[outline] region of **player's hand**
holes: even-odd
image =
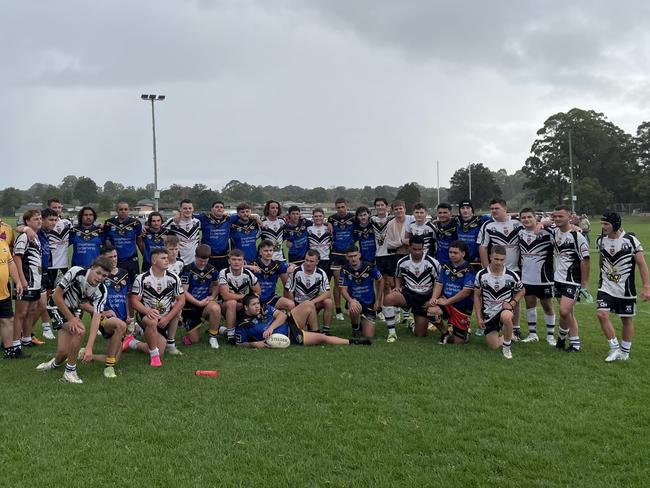
[[[199,305],[202,307],[206,307],[212,300],[212,298],[211,297],[207,297],[205,298],[199,302]]]
[[[128,316],[126,320],[126,324],[129,325],[134,321],[134,318],[130,316]]]
[[[102,313],[102,318],[106,318],[106,319],[110,318],[115,317],[115,314],[113,310],[107,310]]]
[[[267,339],[273,332],[274,331],[270,328],[266,328],[268,329],[264,330],[263,335],[264,339]]]
[[[37,237],[37,235],[34,231],[34,230],[26,226],[25,227],[25,233],[30,241],[35,241]]]
[[[477,321],[478,325],[480,329],[485,329],[485,322],[482,318],[478,318]]]
[[[263,341],[260,341],[252,343],[252,347],[260,349],[261,348],[265,348],[269,346]],[[266,331],[265,332],[266,334]]]
[[[70,331],[72,334],[76,334],[83,335],[85,331],[85,327],[82,321],[78,317],[74,317],[73,319],[68,322]]]
[[[170,315],[169,314],[159,318],[157,325],[158,328],[162,329],[166,327],[169,323],[170,319]]]
[[[287,273],[293,273],[293,272],[296,268],[297,267],[293,264],[290,264],[287,270]]]
[[[382,308],[382,306],[381,302],[377,300],[374,304],[373,307],[373,308],[377,313],[381,312]]]
[[[160,317],[160,313],[156,310],[152,309],[148,309],[148,311],[145,316],[150,319],[153,320],[158,320]]]
[[[91,362],[93,358],[93,353],[92,348],[87,347],[86,345],[82,359],[83,364],[87,364]]]
[[[17,297],[21,297],[24,289],[22,283],[19,282],[14,284],[14,287],[16,294]]]
[[[641,297],[643,301],[647,301],[650,300],[650,286],[644,286],[642,290]]]
[[[261,270],[257,265],[251,264],[252,265],[247,265],[248,269],[254,273],[260,273],[261,271]]]
[[[24,278],[21,282],[21,283],[23,290],[26,290],[28,287],[28,283]]]
[[[436,304],[440,306],[445,306],[449,304],[449,300],[446,298],[440,297],[436,299]]]

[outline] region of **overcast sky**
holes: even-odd
[[[444,187],[455,170],[471,161],[513,172],[524,164],[537,131],[549,115],[576,107],[604,112],[612,122],[633,134],[640,122],[650,119],[650,8],[647,1],[568,1],[301,0],[77,0],[0,0],[0,60],[0,161],[3,167],[1,187],[27,188],[36,181],[57,184],[68,174],[91,176],[100,186],[108,179],[138,186],[153,181],[151,118],[150,105],[140,100],[140,93],[165,94],[168,99],[156,105],[160,187],[201,182],[216,189],[233,179],[259,184],[315,186],[399,185],[414,180],[426,186],[436,186],[436,160],[440,160],[440,181]]]

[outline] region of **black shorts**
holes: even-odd
[[[128,272],[129,280],[129,285],[133,284],[135,278],[140,272],[139,264],[138,260],[137,255],[130,258],[122,259],[118,259],[118,267],[123,269]]]
[[[452,334],[457,337],[463,340],[467,340],[469,336],[470,317],[472,312],[472,308],[457,307],[453,305],[441,305],[442,315],[445,320],[452,326]]]
[[[331,262],[330,267],[333,269],[337,269],[337,270],[347,265],[347,261],[346,254],[330,252],[330,258]]]
[[[304,256],[300,257],[301,256],[291,256],[290,254],[288,260],[290,265],[299,266],[303,264],[305,259],[304,260]]]
[[[48,315],[50,318],[50,323],[53,330],[60,330],[63,326],[66,320],[63,314],[56,307],[48,306],[47,309]]]
[[[266,305],[271,305],[269,306],[275,307],[277,303],[282,297],[281,297],[277,295],[273,295],[266,301],[260,301],[263,308]]]
[[[375,256],[375,261],[376,265],[382,276],[386,276],[393,277],[395,276],[397,260],[397,254],[389,254],[391,255],[379,256]]]
[[[415,316],[427,317],[427,307],[426,303],[430,300],[431,294],[423,295],[415,293],[405,288],[402,290],[402,294],[406,302],[407,306]]]
[[[318,267],[324,271],[329,279],[333,278],[332,277],[332,272],[329,259],[325,260],[320,260],[318,266]]]
[[[199,307],[191,304],[184,307],[181,314],[183,326],[189,331],[190,331],[201,325],[203,314],[205,307]]]
[[[377,313],[375,309],[374,308],[374,304],[367,305],[362,303],[362,307],[361,316],[364,320],[365,319],[374,324],[374,322],[376,318]]]
[[[102,319],[100,322],[99,330],[101,334],[104,339],[110,339],[114,334],[114,332],[110,332],[105,329],[103,324],[106,319]]]
[[[23,291],[21,296],[15,298],[19,301],[32,302],[39,301],[42,293],[41,289],[27,289]]]
[[[47,273],[47,286],[48,286],[47,290],[54,290],[57,284],[59,273],[60,272],[62,277],[68,270],[68,268],[48,268]],[[46,279],[44,274],[43,279],[44,280]]]
[[[287,318],[287,323],[289,331],[289,337],[291,344],[298,345],[304,345],[304,331],[297,326],[290,313]]]
[[[229,266],[228,261],[228,256],[226,255],[222,255],[216,256],[210,256],[209,260],[209,264],[210,264],[215,267],[216,271],[219,272],[223,269],[227,268]]]
[[[499,332],[502,327],[502,323],[500,317],[502,312],[499,312],[493,317],[489,320],[485,322],[485,326],[484,333],[486,335],[493,332]]]
[[[624,298],[614,297],[602,291],[598,291],[596,301],[598,311],[599,310],[606,310],[621,317],[634,317],[636,314],[636,298]]]
[[[13,311],[13,306],[11,297],[1,300],[0,301],[0,319],[9,319],[14,316]]]
[[[168,338],[169,326],[169,322],[168,325],[164,328],[160,328],[156,326],[156,329],[160,335],[167,339]],[[144,332],[145,327],[140,314],[136,312],[136,320],[143,330]]]
[[[542,285],[534,285],[524,284],[525,290],[525,296],[534,296],[539,299],[547,299],[553,297],[553,288],[554,288],[552,284]]]
[[[575,301],[579,301],[580,286],[575,284],[569,284],[565,283],[555,282],[554,286],[555,296],[557,298],[566,297]]]

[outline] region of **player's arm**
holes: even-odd
[[[182,309],[184,305],[186,300],[185,293],[183,293],[178,295],[174,304],[169,313],[161,317],[158,323],[158,327],[162,328],[166,327],[169,322],[173,319],[180,315]]]
[[[211,301],[215,301],[219,293],[219,286],[217,282],[213,281],[210,286],[209,290],[210,294],[208,298],[210,302]]]
[[[232,292],[227,284],[220,284],[219,287],[219,293],[224,301],[231,300],[239,301],[243,299],[244,295],[242,294],[237,294]]]
[[[315,305],[331,297],[331,293],[329,289],[310,300],[314,305]]]
[[[399,291],[401,292],[403,285],[403,278],[400,276],[396,276],[394,279],[395,287],[394,285],[393,291]]]
[[[34,230],[32,229],[28,226],[24,224],[22,225],[17,225],[15,230],[19,233],[26,233],[29,240],[35,240],[37,236]]]
[[[481,264],[483,268],[487,268],[489,264],[488,249],[486,245],[485,247],[482,243],[479,247],[479,255]]]
[[[189,284],[183,284],[184,294],[187,303],[198,307],[202,306],[202,305],[201,301],[197,300],[190,292],[189,294]]]
[[[485,329],[485,323],[483,319],[482,308],[480,288],[475,288],[474,293],[474,308],[475,314],[479,328]]]
[[[589,283],[590,262],[589,257],[585,257],[580,263],[581,273],[581,287],[584,289],[588,289]]]
[[[265,341],[256,341],[254,342],[243,342],[235,344],[239,347],[248,348],[263,348],[268,347]]]
[[[360,313],[362,308],[359,301],[352,297],[349,293],[348,286],[343,284],[339,281],[339,289],[343,297],[348,304],[350,312]]]
[[[442,294],[443,286],[439,281],[436,281],[434,285],[432,296],[431,300],[430,301],[432,305],[437,305],[438,300]]]
[[[90,328],[88,337],[84,351],[84,354],[82,360],[83,363],[88,363],[92,361],[93,353],[93,348],[95,340],[96,339],[102,317],[100,313],[96,313],[91,311],[91,317]]]
[[[60,313],[65,317],[65,321],[69,324],[70,332],[74,334],[79,333],[83,333],[85,329],[83,322],[74,314],[70,310],[65,303],[64,298],[64,289],[58,286],[52,294],[52,298]]]
[[[16,265],[19,281],[24,289],[28,288],[28,284],[24,274],[22,263],[22,254],[14,254],[15,267]]]
[[[144,256],[144,251],[145,253],[144,246],[144,242],[143,235],[141,234],[136,236],[136,244],[142,256]]]
[[[261,294],[261,287],[258,281],[255,284],[251,285],[251,291],[259,297]]]
[[[21,279],[15,261],[10,256],[8,266],[10,276],[14,284],[14,288],[16,292],[17,296],[21,296],[23,292],[23,287]]]
[[[131,306],[131,309],[139,313],[142,317],[146,317],[153,320],[157,320],[160,316],[159,311],[155,310],[148,307],[142,303],[142,298],[140,295],[132,293],[129,297],[129,302]]]
[[[642,251],[635,252],[635,262],[639,270],[642,282],[642,290],[641,297],[644,302],[650,299],[650,282],[648,268],[644,258],[644,255]]]
[[[269,326],[263,333],[263,337],[266,339],[272,334],[273,334],[275,329],[285,323],[287,319],[287,317],[285,313],[279,310],[275,310],[273,314],[274,320]]]
[[[375,310],[380,311],[383,302],[384,284],[384,280],[383,276],[378,279],[374,280],[375,297],[376,297],[374,306]]]

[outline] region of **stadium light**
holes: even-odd
[[[153,153],[154,175],[154,210],[159,211],[159,202],[160,192],[158,188],[157,160],[156,141],[155,116],[154,101],[162,101],[166,99],[165,95],[147,94],[142,94],[141,97],[142,100],[151,102],[152,123],[153,143]]]

